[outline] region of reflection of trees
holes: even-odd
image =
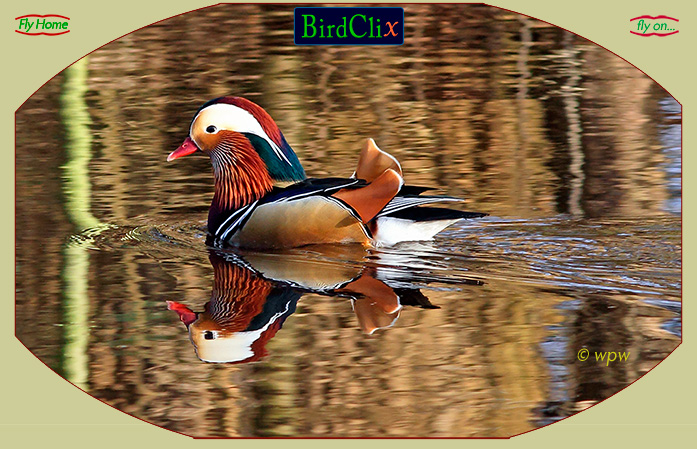
[[[654,83],[647,77],[623,61],[598,47],[589,46],[582,52],[586,65],[593,68],[586,76],[582,85],[581,114],[584,125],[583,144],[586,157],[585,171],[587,179],[584,186],[583,202],[586,213],[593,217],[615,214],[636,217],[660,212],[667,196],[662,166],[665,156],[659,150],[655,126],[646,114],[646,103],[651,102],[653,110],[657,109],[657,103],[660,97],[651,88]]]
[[[581,307],[576,310],[569,327],[567,361],[573,381],[569,386],[569,393],[571,401],[567,406],[570,411],[579,411],[610,396],[618,390],[618,386],[625,386],[642,376],[664,357],[649,354],[669,354],[679,341],[679,337],[670,334],[665,325],[673,315],[666,309],[639,304],[632,298],[617,298],[610,300],[604,295],[595,294],[582,298]],[[599,362],[595,360],[595,352],[622,352],[630,354],[627,361]],[[579,350],[584,347],[590,351],[590,358],[582,363],[576,358]]]
[[[612,215],[641,216],[660,213],[667,195],[656,127],[658,102],[664,95],[648,78],[610,53],[551,26],[480,5],[407,5],[407,43],[398,47],[292,47],[292,8],[262,5],[223,5],[177,17],[134,33],[95,52],[89,57],[86,100],[92,118],[91,211],[100,221],[127,224],[180,222],[182,214],[204,218],[212,193],[208,160],[198,157],[185,164],[164,165],[164,156],[181,142],[194,109],[209,98],[228,93],[241,94],[264,105],[275,118],[312,175],[350,175],[361,140],[369,135],[402,161],[408,183],[438,186],[447,193],[468,197],[470,208],[502,216],[550,216],[561,211],[595,217]],[[291,434],[361,436],[369,424],[377,436],[493,435],[490,422],[506,423],[505,429],[529,429],[531,406],[545,401],[544,368],[535,349],[548,336],[543,324],[560,318],[553,312],[541,318],[540,304],[555,305],[556,296],[525,289],[510,293],[511,303],[493,304],[486,299],[496,295],[495,286],[487,286],[465,304],[457,293],[440,293],[433,301],[449,305],[442,312],[402,316],[405,325],[372,339],[355,338],[351,312],[324,297],[309,295],[272,349],[285,356],[244,367],[208,367],[187,363],[191,356],[185,336],[172,327],[160,305],[175,288],[193,303],[205,297],[211,281],[206,265],[195,261],[182,266],[158,265],[134,253],[114,251],[91,254],[88,287],[90,320],[96,322],[88,346],[90,392],[128,412],[179,431],[204,436],[215,422],[214,435]],[[66,161],[57,101],[65,74],[47,83],[18,111],[17,118],[17,333],[42,359],[60,371],[62,360],[50,349],[65,332],[49,323],[61,323],[60,276],[65,261],[44,255],[60,254],[67,235],[75,230],[65,213],[60,166]],[[644,321],[629,322],[627,333],[654,332]],[[631,372],[602,371],[601,376],[618,375],[630,381],[643,371],[638,366]],[[416,337],[409,329],[416,324],[430,329]],[[502,401],[518,401],[520,409],[502,408]],[[606,342],[629,344],[601,331]],[[47,330],[39,335],[31,331],[34,325]],[[266,383],[247,382],[257,376]]]
[[[463,194],[496,215],[549,215],[561,210],[596,215],[660,213],[665,188],[658,178],[662,156],[656,149],[655,129],[645,124],[658,99],[648,78],[610,53],[551,26],[484,6],[410,5],[407,44],[397,47],[345,47],[317,48],[288,46],[293,11],[261,4],[212,7],[152,26],[104,47],[90,60],[91,86],[101,130],[97,133],[104,148],[101,161],[94,166],[103,189],[127,188],[132,205],[119,204],[108,197],[108,209],[122,207],[131,216],[162,207],[155,189],[133,189],[136,179],[157,186],[173,177],[184,182],[166,187],[173,193],[169,207],[180,210],[205,202],[211,188],[195,181],[207,168],[205,161],[161,169],[161,154],[180,141],[193,110],[206,99],[228,93],[242,94],[262,104],[271,112],[313,175],[350,174],[346,162],[354,159],[360,140],[369,135],[403,161],[410,183],[433,183],[456,194]],[[178,39],[183,31],[191,38],[184,41]],[[135,141],[122,141],[125,134]],[[217,27],[204,26],[214,20]]]

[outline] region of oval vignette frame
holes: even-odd
[[[616,57],[624,61],[640,72],[653,82],[674,99],[681,107],[681,115],[680,119],[681,125],[681,161],[682,159],[682,110],[683,104],[669,92],[659,83],[650,76],[630,62],[603,46],[571,31],[535,17],[520,13],[513,10],[485,4],[488,8],[493,8],[509,12],[514,14],[541,22],[566,31],[599,47],[612,54]],[[601,403],[611,398],[644,377],[665,360],[683,343],[682,329],[683,325],[681,320],[681,331],[680,340],[676,347],[664,358],[640,377],[635,380],[623,388],[617,391],[607,398],[584,409],[579,412],[574,413],[559,420],[536,427],[527,431],[506,437],[477,437],[477,439],[508,439],[512,437],[525,434],[548,426],[555,423],[574,416],[580,412],[584,412]],[[97,51],[106,46],[127,36],[156,24],[159,24],[176,17],[194,13],[221,5],[220,3],[214,5],[206,6],[170,16],[124,34],[96,48],[77,60],[69,64],[66,68],[83,58]],[[113,408],[138,419],[148,424],[153,425],[172,432],[198,439],[209,439],[217,437],[197,437],[174,430],[166,428],[124,411],[118,408],[102,399],[96,398],[101,402]],[[44,86],[65,70],[65,68],[50,78],[30,95],[20,106],[17,111],[35,94]],[[45,365],[61,378],[66,379],[52,369],[42,360],[33,353],[17,336],[15,322],[15,338],[31,353]],[[447,437],[447,439],[470,439],[473,437]],[[286,6],[293,9],[294,4],[274,5],[277,6]],[[83,392],[93,397],[90,393],[73,384],[75,386]],[[682,226],[683,215],[682,202],[681,205],[681,224]],[[17,295],[15,292],[15,309],[17,302]],[[17,141],[15,128],[15,146]],[[17,278],[17,272],[15,272],[15,283]],[[17,251],[15,245],[15,261]],[[342,3],[332,4],[339,6]],[[16,308],[15,310],[15,318],[17,317]],[[473,4],[461,4],[464,6]],[[324,439],[329,437],[317,437]],[[424,437],[412,437],[420,439]],[[683,316],[682,310],[679,315]],[[404,6],[409,6],[407,2]],[[15,199],[15,208],[16,206],[16,197]],[[15,191],[17,187],[15,183]],[[399,439],[404,439],[400,436]],[[220,437],[226,439],[225,437]]]

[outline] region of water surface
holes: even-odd
[[[628,386],[667,356],[681,342],[681,106],[647,76],[603,48],[550,25],[490,7],[474,5],[408,5],[405,9],[407,39],[402,47],[294,47],[292,41],[292,6],[222,5],[170,19],[131,34],[101,48],[49,81],[17,111],[17,337],[39,358],[60,375],[105,403],[165,428],[195,436],[348,436],[475,437],[515,435],[576,413]],[[466,198],[465,209],[490,213],[488,218],[458,223],[430,241],[372,249],[346,245],[308,247],[270,253],[216,251],[205,246],[205,220],[213,189],[208,159],[197,156],[166,164],[165,157],[183,141],[192,115],[205,100],[227,94],[242,95],[262,105],[275,119],[311,176],[350,176],[362,141],[369,136],[401,161],[407,182]],[[595,352],[629,352],[627,361],[595,362]],[[184,322],[196,316],[201,326],[196,348]],[[592,352],[584,363],[577,356],[582,347]],[[205,363],[198,356],[210,357],[229,363]],[[234,341],[208,352],[203,346]]]

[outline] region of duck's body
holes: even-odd
[[[223,97],[208,102],[198,111],[191,124],[189,136],[180,147],[168,156],[169,161],[200,150],[210,155],[215,179],[215,192],[208,219],[208,229],[215,243],[250,248],[279,248],[321,243],[340,243],[355,242],[367,245],[393,244],[400,241],[429,239],[449,225],[463,218],[473,218],[487,215],[439,208],[417,206],[444,201],[461,201],[452,197],[420,195],[426,189],[404,186],[401,167],[393,157],[382,151],[369,139],[360,155],[357,169],[352,178],[307,178],[297,157],[269,115],[256,104],[239,97]]]
[[[293,247],[317,243],[352,242],[367,243],[371,237],[362,223],[347,206],[331,195],[341,190],[339,186],[329,184],[325,189],[317,190],[320,186],[312,186],[309,182],[301,182],[285,188],[273,190],[258,201],[240,209],[233,214],[211,233],[220,240],[236,246],[251,248],[278,247]],[[339,180],[345,185],[351,185],[345,180]]]
[[[167,301],[168,309],[175,311],[186,326],[197,356],[204,361],[214,363],[245,363],[258,360],[267,355],[266,344],[282,327],[285,321],[295,312],[298,301],[304,293],[349,298],[359,326],[364,333],[371,334],[379,329],[391,327],[400,315],[403,306],[415,306],[423,308],[437,308],[413,285],[401,278],[398,287],[392,287],[376,266],[367,267],[365,263],[328,264],[320,262],[315,269],[307,269],[316,265],[310,260],[256,252],[243,255],[215,249],[210,252],[214,280],[210,299],[201,312],[195,312],[185,305],[174,301]],[[315,248],[325,257],[348,259],[354,262],[362,262],[366,254],[362,248],[347,246],[325,246]]]

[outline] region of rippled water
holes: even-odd
[[[402,47],[293,47],[292,7],[222,5],[177,17],[134,33],[102,48],[48,82],[17,111],[17,335],[27,348],[59,374],[100,400],[155,424],[193,436],[507,436],[533,429],[584,409],[624,388],[665,358],[681,341],[681,109],[678,103],[645,75],[605,50],[554,27],[493,8],[474,5],[413,5],[406,7],[407,40]],[[182,141],[193,113],[205,100],[224,94],[243,95],[264,106],[276,120],[311,176],[350,176],[363,138],[372,137],[402,162],[408,184],[432,186],[445,193],[466,198],[466,209],[490,213],[489,217],[453,225],[434,240],[366,250],[356,245],[315,246],[268,253],[212,250],[205,246],[205,219],[212,192],[209,162],[204,157],[165,163],[166,155]],[[594,361],[594,352],[629,353],[627,361]],[[591,352],[587,362],[577,359],[583,347]]]

